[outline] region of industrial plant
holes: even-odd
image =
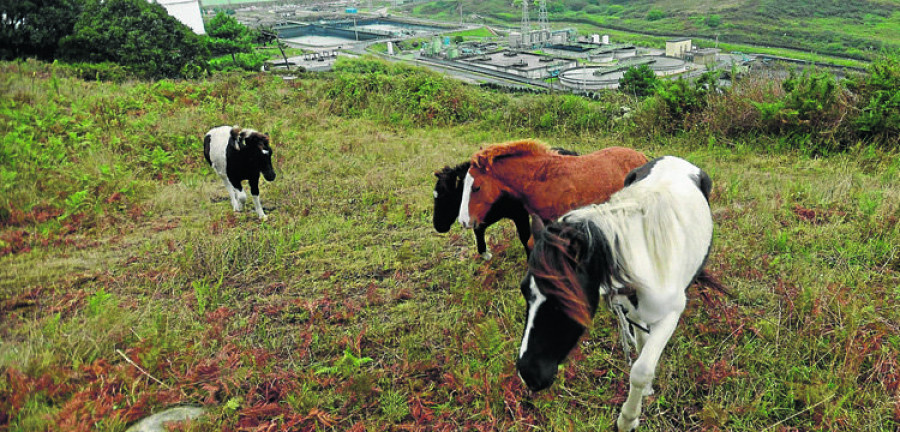
[[[274,67],[301,66],[308,70],[326,70],[337,55],[377,55],[391,60],[404,61],[435,68],[452,75],[464,76],[475,82],[490,82],[501,85],[564,89],[580,92],[617,88],[621,78],[629,68],[646,65],[658,76],[695,75],[724,60],[717,49],[697,49],[690,38],[677,38],[667,41],[665,49],[650,48],[615,42],[609,36],[599,33],[582,37],[572,28],[553,29],[549,24],[545,0],[539,0],[536,25],[531,22],[528,1],[521,2],[521,25],[516,29],[465,23],[459,10],[460,21],[452,23],[408,18],[389,14],[387,8],[374,9],[370,0],[366,12],[360,12],[358,3],[340,2],[270,6],[260,3],[237,10],[237,19],[250,26],[266,25],[276,31],[281,41],[290,46],[303,49],[311,54],[289,59],[288,65],[275,63]],[[452,36],[467,31],[486,28],[490,36],[476,37]]]

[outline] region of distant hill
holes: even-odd
[[[870,60],[882,50],[900,50],[900,2],[889,0],[705,0],[686,1],[665,0],[547,0],[550,23],[577,23],[662,36],[682,35],[714,39],[718,36],[720,42],[752,44],[788,48],[859,59]],[[462,0],[464,12],[515,25],[521,20],[520,3],[511,4],[511,0]],[[457,1],[439,1],[414,6],[414,13],[458,21]],[[531,8],[531,22],[537,21],[537,6]]]

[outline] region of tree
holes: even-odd
[[[82,2],[75,0],[0,0],[0,42],[0,59],[8,59],[28,57],[34,57],[44,60],[51,60],[56,58],[60,40],[72,32],[82,8]]]
[[[209,53],[201,38],[167,12],[162,6],[142,0],[86,0],[83,12],[75,25],[73,34],[61,40],[63,58],[74,61],[100,62],[109,61],[120,64],[137,75],[148,78],[175,77],[194,75],[207,68]]]
[[[713,28],[718,27],[721,23],[721,17],[720,15],[712,14],[713,15],[709,15],[706,19],[706,23],[709,27]]]
[[[220,11],[209,23],[206,30],[209,37],[209,43],[210,49],[213,55],[231,55],[233,63],[237,66],[236,54],[241,53],[248,53],[252,51],[252,42],[253,36],[250,30],[246,26],[242,25],[233,17]]]
[[[632,67],[627,70],[619,82],[619,87],[621,91],[640,97],[646,96],[652,93],[658,81],[657,77],[647,64],[643,64],[638,67]]]
[[[259,41],[263,44],[267,44],[273,41],[279,50],[281,54],[284,61],[285,67],[290,71],[290,65],[287,58],[284,49],[288,46],[282,42],[278,36],[277,32],[270,28],[261,28],[260,31]]]

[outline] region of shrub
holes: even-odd
[[[613,4],[615,5],[610,5],[607,7],[606,14],[609,15],[617,15],[624,11],[624,7],[625,6]]]
[[[354,114],[368,112],[381,120],[411,122],[420,122],[428,124],[449,124],[469,121],[478,116],[484,103],[481,93],[470,91],[460,82],[431,71],[402,64],[393,64],[369,58],[352,60],[340,58],[336,63],[334,69],[336,76],[330,83],[326,94],[331,101],[331,109],[337,114]]]
[[[859,106],[860,112],[854,122],[860,136],[874,138],[878,140],[887,142],[890,137],[897,137],[900,132],[900,55],[883,56],[871,64],[869,68],[869,74],[851,83],[858,92],[860,102]],[[898,146],[895,140],[894,146]]]
[[[259,71],[262,66],[268,57],[257,52],[251,52],[249,53],[238,53],[231,55],[214,58],[209,63],[210,69],[218,71],[232,71],[236,70]]]
[[[120,83],[134,77],[127,69],[122,66],[112,62],[92,63],[83,63],[79,62],[77,63],[68,64],[60,63],[58,66],[64,74],[87,81],[103,81]]]
[[[84,2],[84,11],[75,24],[72,34],[60,40],[61,51],[67,60],[77,62],[114,62],[123,66],[136,75],[149,78],[178,77],[186,65],[195,64],[204,67],[209,56],[207,48],[200,38],[185,25],[173,17],[160,4],[152,4],[142,0],[92,0]]]
[[[745,78],[733,81],[732,86],[719,93],[711,94],[708,100],[708,106],[703,112],[702,118],[698,119],[699,123],[705,126],[707,132],[721,136],[734,137],[750,133],[756,133],[762,129],[760,112],[754,104],[770,103],[780,99],[784,95],[783,91],[778,83],[774,83],[767,77],[759,75],[752,75]]]
[[[620,113],[621,101],[615,98],[616,93],[608,92],[611,97],[607,100],[595,101],[572,95],[554,95],[550,94],[534,95],[526,95],[499,102],[497,109],[486,111],[483,115],[486,126],[508,130],[522,130],[536,132],[572,133],[579,134],[607,130],[611,127],[613,118]]]
[[[666,14],[662,11],[657,9],[651,9],[648,13],[646,19],[649,21],[656,21],[665,18]]]
[[[667,116],[672,122],[670,127],[678,129],[679,122],[682,130],[689,128],[691,124],[685,124],[691,114],[697,114],[708,106],[708,94],[717,92],[718,71],[711,71],[703,74],[695,82],[691,83],[682,78],[672,81],[662,81],[655,89],[655,96],[665,103]]]
[[[754,104],[760,112],[763,126],[767,131],[786,135],[795,141],[798,139],[815,141],[814,145],[824,151],[839,148],[839,144],[842,121],[847,115],[849,106],[848,96],[844,91],[843,85],[830,73],[807,68],[801,75],[792,69],[788,78],[782,82],[784,97],[774,102]]]
[[[647,64],[643,64],[637,67],[630,67],[619,81],[619,89],[624,93],[640,97],[646,96],[650,94],[659,81],[652,69]]]

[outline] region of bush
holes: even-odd
[[[66,75],[79,78],[86,81],[101,81],[121,83],[135,77],[127,69],[120,65],[110,62],[103,62],[101,63],[83,63],[61,64],[58,65]]]
[[[606,14],[609,15],[617,15],[624,11],[624,6],[620,5],[617,5],[613,4],[615,5],[610,5],[607,7]]]
[[[503,93],[487,92],[425,69],[368,58],[360,59],[339,58],[334,68],[335,77],[328,82],[325,96],[332,112],[342,115],[364,115],[379,121],[405,124],[446,125],[478,122],[486,127],[507,130],[536,132],[551,131],[573,133],[607,130],[611,127],[611,119],[619,114],[622,99],[619,93],[608,92],[609,99],[599,102],[572,95],[541,94],[511,98]]]
[[[519,130],[533,132],[548,132],[581,134],[609,130],[612,126],[612,120],[620,114],[621,101],[617,99],[615,93],[609,92],[610,99],[603,101],[592,101],[579,96],[569,95],[553,95],[549,94],[521,96],[504,101],[500,101],[496,109],[483,112],[483,116],[486,126],[512,131]]]
[[[770,103],[759,103],[755,105],[760,112],[763,126],[768,132],[786,135],[791,139],[812,140],[820,144],[814,144],[824,150],[833,150],[840,147],[839,143],[842,121],[847,116],[849,104],[842,85],[835,76],[827,72],[809,69],[800,74],[793,70],[781,86],[785,93],[781,99]]]
[[[234,60],[230,55],[215,58],[209,61],[210,69],[217,71],[232,71],[236,70],[255,71],[259,71],[268,58],[266,55],[254,52],[248,53],[238,53],[234,54]]]
[[[450,124],[468,121],[478,116],[484,103],[479,92],[468,91],[462,83],[434,72],[401,64],[393,64],[371,58],[357,59],[339,58],[334,67],[336,78],[330,82],[326,95],[331,101],[332,110],[339,114],[358,114],[366,111],[381,120],[401,122],[420,122],[426,124]]]
[[[203,69],[209,56],[207,48],[200,38],[186,26],[173,17],[160,4],[151,4],[144,0],[91,0],[85,2],[83,11],[75,25],[73,33],[59,41],[67,60],[77,62],[113,62],[121,65],[136,75],[148,78],[179,77],[186,65],[194,64]]]
[[[657,9],[651,9],[648,13],[646,19],[649,21],[656,21],[665,18],[666,14],[662,11]]]
[[[854,122],[860,136],[887,142],[890,137],[894,137],[893,145],[897,147],[896,138],[900,132],[900,55],[893,56],[883,56],[871,64],[869,68],[869,74],[851,83],[858,92],[860,102],[859,106],[860,112]]]
[[[637,67],[632,67],[627,70],[619,82],[619,89],[626,94],[642,97],[650,94],[659,81],[652,69],[647,64],[643,64]]]
[[[655,97],[663,102],[666,109],[666,116],[669,120],[669,127],[675,130],[685,130],[689,128],[688,117],[693,114],[697,114],[708,106],[708,95],[715,92],[717,88],[718,72],[713,71],[705,73],[693,83],[682,78],[672,81],[660,81],[659,85],[655,87]]]

